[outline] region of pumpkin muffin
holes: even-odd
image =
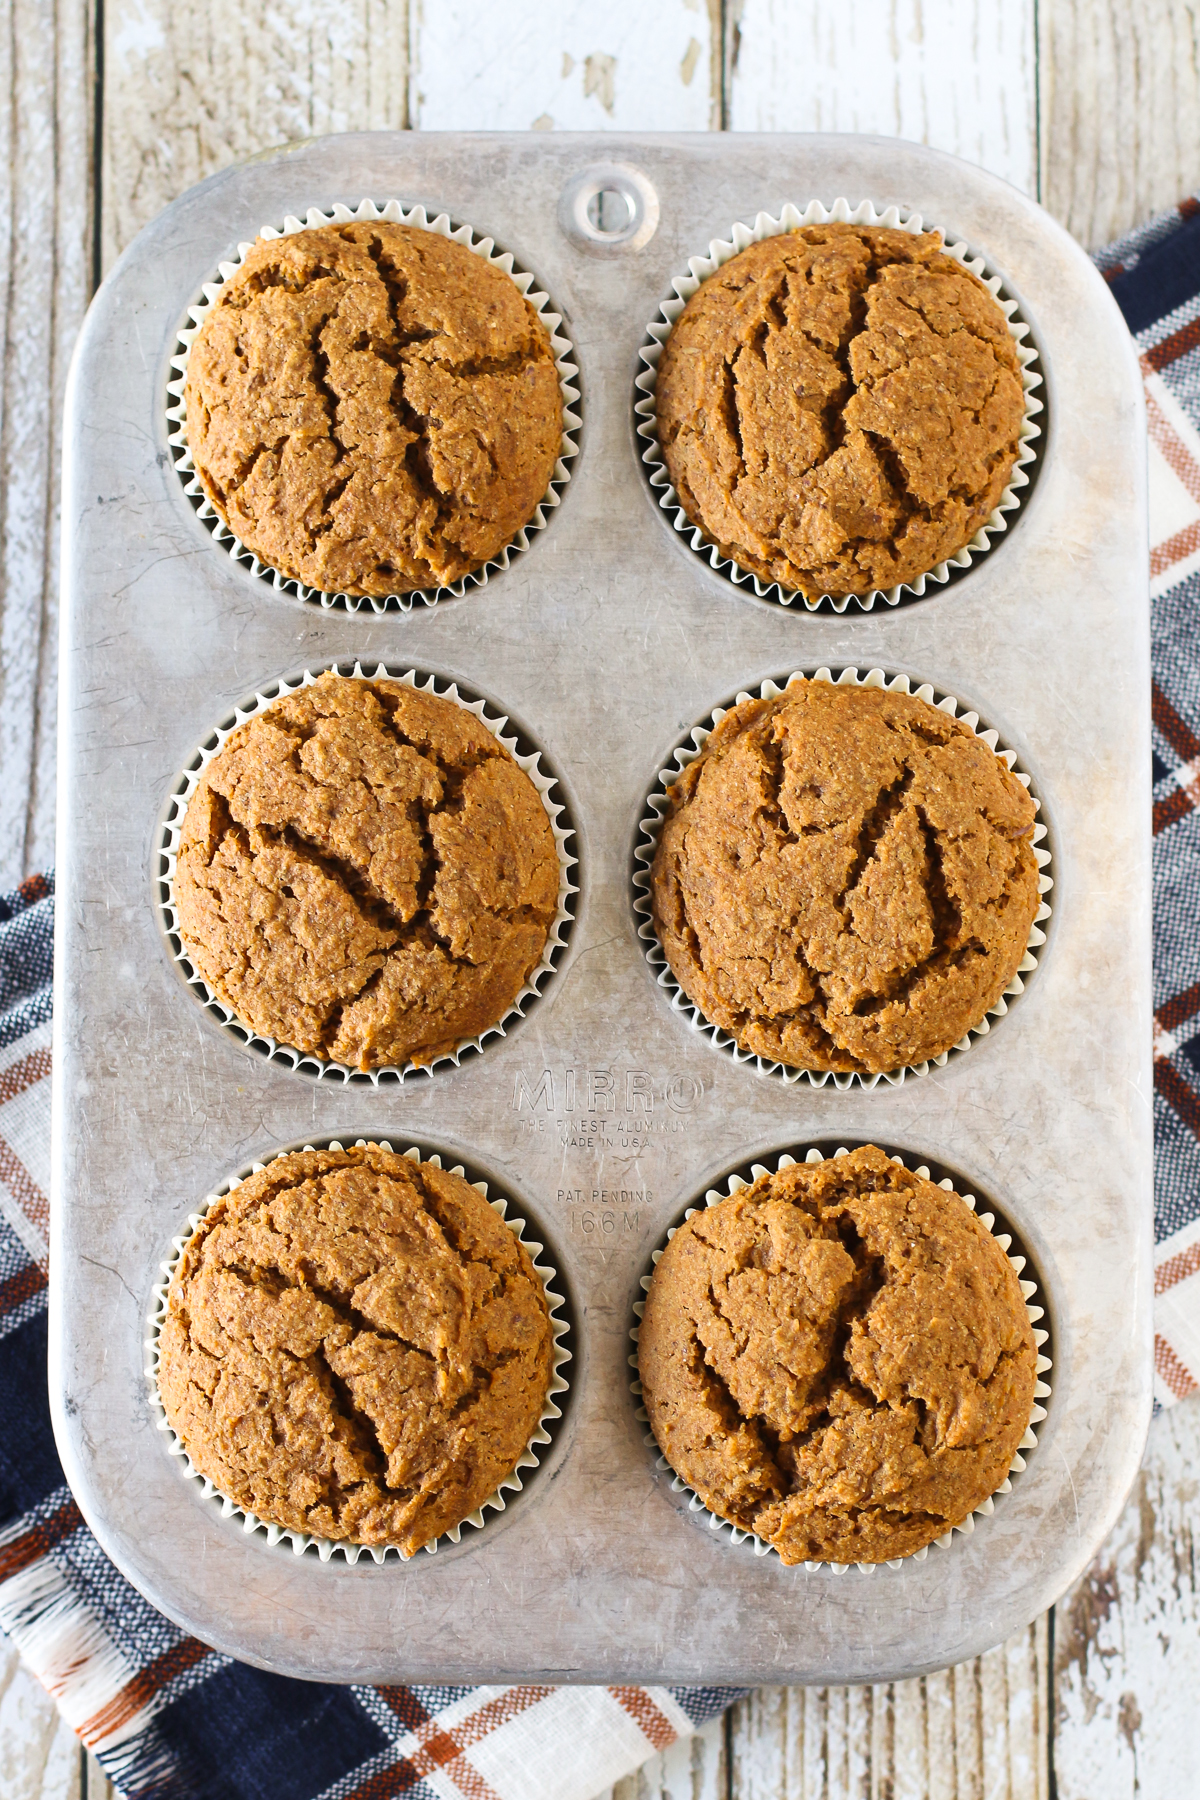
[[[680,1226],[654,1271],[639,1333],[639,1370],[648,1414],[661,1452],[714,1513],[774,1546],[784,1561],[880,1562],[911,1554],[960,1523],[1002,1484],[1032,1415],[1037,1351],[1019,1283],[1008,1259],[965,1202],[866,1146],[844,1156],[770,1173]]]
[[[214,508],[240,541],[264,563],[316,589],[376,597],[451,584],[495,556],[531,518],[547,490],[562,444],[562,399],[548,331],[509,276],[456,242],[417,228],[382,221],[326,226],[256,243],[222,290],[190,347],[185,385],[186,435],[197,473]]]
[[[730,710],[671,789],[652,874],[653,921],[671,969],[690,1000],[745,1051],[803,1070],[884,1072],[938,1056],[976,1027],[1008,986],[1024,954],[1039,900],[1033,800],[996,754],[964,724],[913,695],[813,681],[797,681],[774,699],[751,699]]]
[[[371,1145],[282,1155],[213,1205],[185,1249],[169,1285],[157,1380],[166,1415],[197,1470],[234,1501],[269,1524],[366,1545],[396,1545],[408,1556],[469,1516],[514,1468],[537,1425],[552,1373],[552,1334],[544,1291],[527,1252],[485,1200],[461,1177]]]
[[[688,302],[665,343],[656,381],[658,431],[668,472],[687,517],[742,568],[809,597],[861,594],[914,580],[963,548],[998,505],[1017,459],[1024,404],[1019,359],[1002,310],[980,279],[943,251],[940,235],[830,222],[753,243],[706,280]]]
[[[198,971],[245,1025],[311,1055],[368,1069],[431,1061],[499,1022],[538,963],[557,910],[560,865],[550,819],[531,780],[477,716],[451,701],[387,679],[342,678],[330,672],[238,726],[200,776],[182,825],[173,889],[181,941]]]

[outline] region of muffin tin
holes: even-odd
[[[1137,363],[1116,307],[1082,251],[1026,198],[974,167],[912,145],[853,137],[380,134],[321,140],[219,175],[176,201],[132,245],[95,300],[72,368],[65,439],[59,877],[50,1391],[63,1467],[106,1552],[155,1605],[215,1648],[285,1674],[344,1681],[855,1682],[907,1677],[972,1655],[1018,1629],[1064,1591],[1113,1525],[1139,1461],[1150,1406],[1149,657],[1142,411]],[[1053,1391],[1025,1472],[953,1550],[873,1572],[788,1569],[698,1522],[645,1447],[627,1360],[637,1284],[668,1227],[734,1170],[806,1144],[868,1141],[954,1171],[1016,1233],[1038,1282],[1054,1347]],[[145,1320],[173,1240],[220,1179],[290,1143],[365,1137],[422,1146],[496,1184],[545,1245],[573,1317],[569,1404],[539,1465],[503,1511],[430,1558],[322,1562],[221,1517],[167,1453],[146,1397]],[[672,1005],[644,959],[632,876],[644,801],[683,735],[731,695],[796,668],[901,672],[978,712],[1013,751],[1042,801],[1055,883],[1036,979],[972,1051],[914,1081],[859,1089],[782,1082],[718,1054]],[[236,1040],[179,979],[158,921],[159,844],[176,774],[235,706],[290,673],[336,661],[417,669],[476,695],[546,756],[575,829],[575,926],[541,999],[472,1056],[392,1085],[317,1082]],[[494,238],[546,290],[578,355],[582,426],[570,484],[525,553],[461,599],[384,615],[316,606],[232,561],[196,514],[171,460],[168,386],[180,326],[212,272],[265,224],[366,196],[399,198]],[[985,255],[1030,324],[1046,386],[1034,485],[990,553],[905,607],[812,614],[762,601],[696,556],[662,511],[640,465],[638,350],[675,273],[714,238],[799,194],[916,209]],[[609,186],[639,195],[629,226],[606,237],[587,201]]]

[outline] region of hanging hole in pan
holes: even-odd
[[[617,188],[605,187],[590,195],[586,208],[587,221],[593,232],[604,239],[620,235],[627,231],[635,215],[635,210],[627,194]]]
[[[640,250],[651,240],[659,220],[659,202],[653,186],[641,171],[629,164],[596,164],[584,169],[568,181],[562,192],[559,205],[559,224],[565,235],[578,248],[590,254],[604,256]]]

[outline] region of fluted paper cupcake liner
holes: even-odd
[[[645,946],[644,953],[674,1011],[684,1016],[692,1029],[707,1034],[714,1048],[735,1062],[754,1064],[759,1074],[775,1076],[789,1084],[805,1079],[818,1089],[830,1081],[843,1090],[857,1084],[870,1091],[882,1081],[897,1086],[908,1076],[922,1076],[969,1051],[976,1039],[990,1034],[992,1020],[1006,1016],[1011,1001],[1025,991],[1025,977],[1034,971],[1047,936],[1042,928],[1052,911],[1046,897],[1053,885],[1050,851],[1042,846],[1048,830],[1043,823],[1035,823],[1031,842],[1039,868],[1038,886],[1041,897],[1028,937],[1026,950],[1009,985],[983,1018],[957,1044],[933,1058],[885,1072],[838,1072],[795,1068],[740,1048],[731,1034],[709,1020],[685,992],[668,963],[652,919],[651,872],[665,815],[670,804],[669,789],[703,749],[710,735],[732,707],[754,698],[775,698],[796,682],[807,680],[889,690],[914,695],[964,723],[999,756],[1020,783],[1030,791],[1036,812],[1042,807],[1028,775],[1018,768],[1015,753],[999,744],[997,731],[982,725],[978,713],[959,710],[960,702],[925,683],[913,689],[907,676],[873,668],[860,677],[856,667],[843,668],[836,676],[823,666],[810,673],[796,671],[778,681],[764,680],[754,695],[742,690],[731,702],[714,709],[708,722],[697,725],[674,747],[673,766],[662,769],[647,799],[635,851],[633,911],[641,918],[637,931]]]
[[[548,329],[563,401],[563,436],[559,456],[546,491],[532,517],[496,555],[451,585],[382,596],[353,595],[313,588],[266,563],[236,537],[208,497],[195,468],[187,440],[185,385],[190,347],[225,285],[236,273],[254,244],[240,242],[236,259],[219,264],[216,276],[202,285],[202,298],[187,308],[189,323],[177,333],[179,349],[170,362],[177,375],[168,383],[168,440],[184,489],[216,540],[225,545],[232,557],[278,589],[325,608],[339,606],[355,612],[369,608],[374,614],[410,610],[417,602],[430,607],[447,598],[461,598],[471,587],[486,585],[490,574],[508,568],[515,556],[527,550],[532,536],[547,525],[547,514],[560,504],[562,491],[572,476],[568,464],[578,453],[577,433],[582,425],[574,347],[562,330],[562,319],[530,271],[520,268],[511,252],[498,251],[491,237],[479,238],[468,224],[454,225],[448,215],[440,212],[431,221],[423,205],[410,208],[391,198],[381,206],[365,197],[354,210],[339,202],[327,211],[311,206],[303,220],[288,214],[281,226],[263,225],[258,239],[271,239],[333,224],[386,221],[425,230],[459,243],[508,276]]]
[[[352,666],[340,663],[323,664],[279,680],[241,705],[206,738],[175,782],[157,842],[156,890],[160,925],[182,979],[208,1009],[237,1040],[267,1057],[315,1078],[351,1082],[401,1082],[412,1074],[430,1074],[443,1065],[459,1066],[464,1056],[482,1050],[490,1039],[499,1036],[537,1000],[565,948],[574,922],[574,898],[579,890],[571,875],[579,860],[569,847],[576,833],[556,775],[543,770],[544,751],[523,754],[505,715],[496,715],[482,698],[423,671],[380,663],[366,668],[356,660]],[[233,730],[283,697],[310,685],[327,672],[348,679],[390,679],[454,703],[475,715],[510,753],[536,788],[551,824],[559,863],[557,908],[540,959],[516,996],[496,1023],[427,1063],[410,1062],[362,1070],[305,1052],[252,1028],[215,991],[193,963],[180,932],[174,885],[181,831],[187,807],[207,764],[218,754]]]
[[[996,1498],[1011,1492],[1011,1476],[1021,1474],[1027,1465],[1021,1452],[1037,1448],[1036,1426],[1046,1419],[1051,1389],[1046,1377],[1052,1366],[1048,1331],[1038,1323],[1044,1316],[1037,1282],[1021,1276],[1028,1263],[1024,1256],[1011,1253],[1012,1234],[995,1230],[995,1214],[986,1210],[976,1215],[1004,1252],[1017,1275],[1038,1351],[1034,1397],[1029,1423],[1003,1481],[970,1515],[933,1541],[940,1550],[950,1549],[956,1535],[971,1536],[977,1520],[992,1516]],[[689,1510],[700,1514],[713,1532],[728,1532],[732,1545],[748,1544],[756,1556],[779,1555],[775,1547],[713,1512],[660,1451],[655,1466],[673,1474],[672,1491],[690,1495]],[[808,1163],[825,1161],[822,1150],[810,1148],[779,1155],[773,1169],[757,1161],[727,1178],[724,1190],[712,1188],[705,1193],[704,1206],[713,1208],[766,1173],[778,1172],[802,1160]],[[633,1307],[636,1322],[629,1333],[635,1347],[628,1361],[635,1374],[629,1386],[638,1403],[636,1417],[649,1427],[650,1422],[638,1373],[638,1338],[646,1301],[638,1300]],[[870,1576],[883,1564],[808,1561],[791,1566],[813,1572],[823,1569],[842,1575],[854,1568]],[[928,1555],[928,1544],[907,1556],[888,1560],[886,1568],[900,1571],[908,1562],[922,1563]],[[679,1227],[672,1227],[650,1261],[654,1269]],[[912,1169],[921,1179],[931,1179],[929,1166],[921,1164]],[[973,1212],[979,1203],[973,1194],[960,1195]],[[954,1192],[953,1179],[946,1175],[936,1185]],[[657,1440],[649,1429],[643,1441],[657,1452]],[[652,1275],[643,1275],[639,1280],[643,1293],[648,1293]],[[694,1205],[685,1211],[683,1223],[701,1209]],[[838,1146],[833,1156],[849,1155],[849,1146]],[[900,1154],[892,1154],[891,1161],[909,1167]]]
[[[363,1545],[349,1540],[334,1540],[267,1522],[224,1493],[193,1464],[185,1446],[169,1423],[158,1387],[161,1330],[167,1315],[167,1291],[175,1269],[213,1204],[274,1161],[295,1151],[284,1150],[237,1173],[207,1198],[199,1211],[188,1216],[188,1232],[173,1239],[173,1256],[161,1265],[164,1279],[153,1288],[153,1308],[147,1316],[149,1335],[145,1341],[150,1406],[158,1430],[166,1436],[169,1454],[180,1459],[184,1475],[198,1482],[204,1499],[213,1503],[225,1519],[241,1517],[245,1533],[264,1532],[270,1546],[286,1544],[297,1557],[314,1548],[325,1563],[338,1551],[353,1566],[365,1551],[379,1565],[391,1554],[406,1562],[411,1557],[395,1545]],[[529,1254],[545,1293],[553,1338],[551,1378],[538,1422],[515,1466],[478,1508],[449,1530],[422,1547],[430,1555],[443,1543],[458,1544],[465,1524],[481,1530],[487,1523],[485,1512],[502,1513],[506,1508],[505,1493],[523,1491],[522,1471],[538,1467],[541,1451],[552,1441],[548,1426],[563,1416],[559,1398],[569,1390],[561,1369],[573,1357],[566,1341],[570,1331],[566,1317],[555,1317],[566,1303],[554,1286],[558,1271],[544,1259],[544,1245],[524,1236],[529,1224],[502,1195],[489,1200],[486,1180],[471,1182]],[[442,1168],[442,1157],[413,1146],[402,1152],[409,1160]],[[346,1146],[336,1138],[305,1144],[303,1150],[343,1150]],[[374,1144],[392,1154],[392,1145],[385,1140],[357,1138],[354,1148]],[[469,1179],[464,1165],[456,1163],[448,1172]]]
[[[638,434],[646,443],[641,455],[653,491],[693,550],[739,586],[750,583],[756,597],[790,607],[798,603],[812,613],[820,609],[843,613],[851,604],[869,612],[879,600],[891,607],[925,596],[928,582],[946,583],[953,569],[963,570],[991,547],[991,537],[1006,531],[1009,516],[1019,507],[1030,479],[1027,469],[1037,458],[1042,427],[1036,420],[1045,406],[1034,390],[1042,385],[1035,346],[1026,342],[1031,329],[996,273],[963,241],[943,244],[944,252],[981,279],[1005,314],[1020,364],[1025,403],[1017,459],[999,503],[971,540],[952,556],[911,581],[860,595],[810,596],[762,578],[722,552],[699,524],[689,519],[670,480],[658,434],[656,411],[657,371],[663,347],[685,306],[707,278],[751,244],[810,225],[837,222],[898,229],[915,234],[935,227],[925,225],[920,214],[893,205],[879,212],[870,200],[853,207],[841,197],[829,209],[816,200],[801,208],[789,203],[776,216],[760,211],[751,224],[736,221],[727,240],[712,239],[707,256],[690,257],[687,273],[674,277],[671,297],[662,302],[658,317],[650,322],[639,357],[645,366],[636,378]]]

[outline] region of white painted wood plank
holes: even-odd
[[[928,1763],[924,1684],[919,1681],[895,1683],[892,1690],[892,1760],[893,1800],[925,1800],[928,1787]]]
[[[1049,1668],[1049,1615],[1041,1616],[1027,1634],[1011,1638],[1005,1646],[1009,1780],[1011,1800],[1049,1800],[1049,1708],[1051,1672]]]
[[[0,167],[8,176],[7,182],[0,182],[0,303],[6,307],[12,291],[14,245],[13,226],[16,199],[16,170],[14,166],[17,131],[17,111],[14,0],[0,0]],[[0,372],[0,434],[7,409],[7,391]]]
[[[66,364],[90,288],[90,7],[85,0],[5,0],[0,11],[0,153],[9,178],[0,193],[0,293],[3,297],[3,362],[0,371],[0,769],[0,890],[11,887],[33,868],[52,860],[55,625],[57,610],[57,537],[61,402]]]
[[[974,1662],[956,1666],[951,1672],[954,1712],[955,1800],[982,1800],[982,1752],[980,1706],[980,1663],[978,1659]]]
[[[869,1687],[855,1687],[844,1690],[846,1696],[847,1738],[845,1787],[850,1800],[872,1800],[873,1776],[874,1722],[875,1714],[882,1710],[886,1690]]]
[[[728,1800],[728,1773],[726,1757],[726,1723],[723,1715],[709,1721],[694,1740],[692,1769],[693,1775],[690,1800]]]
[[[778,1784],[770,1786],[784,1762],[785,1750],[790,1734],[787,1727],[789,1690],[772,1687],[757,1690],[736,1705],[732,1714],[732,1787],[739,1800],[775,1800]],[[804,1736],[802,1718],[795,1734],[802,1744]],[[805,1695],[802,1690],[795,1696],[799,1701],[801,1714]]]
[[[399,128],[407,125],[407,9],[402,0],[207,0],[200,6],[180,6],[172,0],[106,0],[102,255],[106,268],[145,223],[188,187],[221,168],[271,146],[311,136],[356,129]]]
[[[42,586],[42,615],[34,693],[31,770],[24,850],[24,873],[47,869],[54,863],[60,513],[61,426],[66,377],[75,339],[92,291],[92,201],[94,54],[92,7],[77,0],[58,0],[55,40],[54,127],[55,209],[53,310],[50,341],[49,448],[49,490],[45,534],[45,568]]]
[[[1003,1645],[979,1658],[979,1704],[980,1792],[981,1800],[1011,1800],[1011,1771],[1010,1764],[1006,1649]]]
[[[1200,187],[1200,11],[1193,0],[1122,0],[1116,5],[1097,0],[1039,0],[1043,202],[1088,248],[1100,247]]]
[[[85,1758],[85,1768],[83,1792],[80,1800],[121,1800],[121,1796],[107,1777],[94,1757],[89,1752]]]
[[[598,1796],[595,1800],[726,1800],[723,1720],[715,1717],[690,1737],[682,1738],[646,1762],[641,1769]]]
[[[9,243],[9,282],[4,324],[4,414],[0,437],[0,540],[3,546],[0,657],[3,684],[0,728],[0,889],[12,888],[23,876],[26,813],[32,773],[38,660],[45,596],[47,511],[51,479],[51,444],[47,428],[52,376],[51,326],[54,279],[53,242],[45,230],[48,200],[51,207],[54,134],[55,19],[53,9],[13,0],[11,15],[12,46],[9,202],[5,224]]]
[[[1200,1792],[1195,1737],[1200,1681],[1200,1573],[1197,1569],[1197,1500],[1200,1495],[1200,1405],[1190,1400],[1160,1414],[1152,1425],[1146,1459],[1119,1525],[1088,1571],[1056,1611],[1056,1713],[1055,1768],[1059,1800],[1184,1800]]]
[[[928,1800],[958,1800],[956,1790],[954,1697],[952,1671],[941,1671],[924,1678],[926,1718],[927,1790]]]
[[[1044,1619],[981,1659],[917,1680],[873,1687],[826,1689],[761,1689],[732,1709],[732,1800],[1047,1800],[1045,1769],[1047,1667]]]
[[[587,0],[523,0],[519,6],[498,4],[493,0],[415,0],[412,24],[410,110],[413,125],[426,129],[540,129],[703,130],[719,124],[720,32],[713,27],[706,0],[658,0],[648,6],[635,0],[610,0],[602,8]]]
[[[0,1792],[6,1800],[80,1800],[80,1759],[77,1740],[61,1720],[52,1701],[36,1679],[25,1670],[13,1645],[0,1635]]]
[[[872,1712],[869,1755],[868,1759],[869,1781],[864,1790],[868,1800],[896,1800],[895,1757],[895,1730],[896,1722],[893,1687],[876,1686],[872,1690]]]
[[[784,1792],[789,1800],[806,1800],[814,1794],[825,1800],[825,1776],[828,1757],[827,1695],[825,1690],[803,1689],[798,1695],[799,1707],[789,1709],[789,1722],[794,1721],[800,1728],[799,1754],[794,1756],[790,1742],[783,1745]],[[775,1800],[769,1784],[770,1772],[764,1767],[762,1789],[764,1800]],[[735,1770],[739,1744],[735,1726],[731,1751]],[[735,1782],[734,1792],[742,1799]]]
[[[652,1788],[652,1800],[727,1800],[724,1718],[718,1717],[710,1720],[690,1738],[680,1740],[663,1754],[660,1787],[657,1791]]]
[[[826,1781],[833,1790],[858,1800],[858,1779],[863,1750],[869,1750],[869,1742],[861,1745],[855,1732],[862,1722],[862,1698],[866,1688],[826,1688]]]
[[[38,1800],[106,1800],[105,1796],[83,1793],[84,1752],[77,1737],[66,1721],[58,1716],[48,1748]],[[110,1789],[112,1800],[121,1799]],[[32,1676],[30,1681],[37,1685]]]
[[[908,138],[952,152],[985,167],[1032,194],[1037,186],[1036,0],[837,0],[743,0],[732,30],[728,82],[729,124],[738,131],[856,131]]]

